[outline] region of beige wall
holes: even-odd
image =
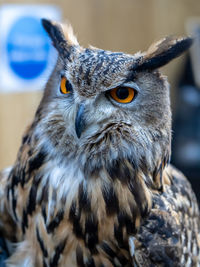
[[[1,4],[16,3],[24,3],[29,4],[36,3],[40,4],[51,3],[59,5],[63,11],[63,17],[68,19],[72,24],[81,44],[85,45],[89,44],[106,49],[113,50],[120,50],[132,53],[147,48],[151,42],[169,34],[181,35],[185,33],[184,28],[185,19],[190,16],[200,16],[200,0],[82,0],[36,1],[11,1],[7,0],[0,2]],[[10,94],[0,94],[0,168],[13,164],[20,142],[23,131],[32,118],[41,96],[41,92],[31,92],[33,93]],[[184,58],[180,58],[162,70],[168,75],[173,88],[181,71]],[[173,90],[172,95],[174,100],[175,94]]]

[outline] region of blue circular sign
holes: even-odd
[[[34,79],[40,76],[47,66],[48,61],[48,57],[51,46],[49,39],[46,33],[42,27],[40,20],[38,18],[32,17],[26,16],[28,17],[20,17],[12,26],[8,35],[7,40],[6,50],[7,50],[9,64],[13,72],[21,78],[24,79]]]

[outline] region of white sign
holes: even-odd
[[[43,28],[41,22],[41,18],[48,18],[57,21],[61,19],[61,13],[58,7],[50,5],[5,5],[0,10],[0,92],[26,91],[39,90],[43,88],[57,60],[57,52],[53,47],[49,38]]]

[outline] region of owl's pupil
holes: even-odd
[[[72,85],[71,84],[67,79],[65,84],[67,91],[72,91]]]
[[[128,98],[129,94],[129,92],[128,88],[124,87],[119,87],[116,92],[117,97],[120,99],[124,99]]]

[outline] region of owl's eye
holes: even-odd
[[[120,86],[121,87],[117,87],[111,90],[110,91],[110,96],[116,101],[120,103],[129,103],[133,100],[136,95],[137,91],[130,87],[126,87]]]
[[[60,90],[62,94],[68,94],[72,92],[72,86],[70,82],[65,78],[67,77],[62,77],[60,85]]]

